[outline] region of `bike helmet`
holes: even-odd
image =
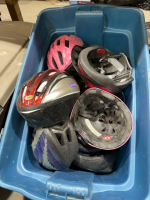
[[[68,35],[63,35],[55,40],[51,45],[47,55],[47,64],[49,69],[59,69],[61,71],[65,71],[63,70],[69,71],[72,65],[71,57],[71,53],[72,49],[75,45],[83,46],[83,41],[79,38],[73,35],[67,36]]]
[[[84,92],[77,101],[74,106],[70,117],[73,124],[77,133],[82,137],[85,143],[93,147],[106,150],[110,150],[119,148],[127,142],[131,135],[133,126],[132,117],[130,112],[126,105],[117,97],[109,93],[97,88],[91,88]]]
[[[74,165],[82,169],[91,171],[99,173],[112,173],[114,169],[114,165],[117,157],[117,151],[115,150],[108,151],[102,150],[96,153],[86,154],[88,153],[83,153],[79,152],[76,157],[74,161],[73,162]]]
[[[50,127],[55,125],[65,119],[70,113],[75,102],[79,96],[80,92],[79,87],[74,78],[68,75],[64,72],[61,72],[55,69],[50,69],[52,70],[47,70],[34,75],[33,77],[23,84],[17,102],[17,109],[20,114],[26,119],[29,125],[36,128],[39,127]]]
[[[69,119],[67,119],[61,124],[54,126],[50,128],[39,128],[36,130],[34,130],[34,139],[32,143],[32,148],[34,156],[41,165],[48,169],[53,170],[64,170],[70,166],[72,162],[75,158],[78,152],[78,144],[76,134],[73,126]]]
[[[72,63],[74,67],[80,76],[89,87],[98,87],[109,92],[113,93],[117,93],[119,92],[128,86],[133,80],[132,76],[131,78],[132,73],[132,69],[129,63],[127,58],[123,53],[117,54],[115,54],[111,52],[107,49],[103,47],[99,46],[91,46],[86,48],[77,46],[75,46],[72,51]]]

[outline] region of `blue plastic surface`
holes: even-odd
[[[60,8],[46,9],[40,13],[33,31],[31,37],[27,52],[18,79],[6,122],[2,139],[0,143],[0,186],[8,189],[17,191],[32,199],[40,200],[49,199],[55,200],[72,199],[78,198],[88,200],[137,200],[150,199],[150,112],[150,97],[149,86],[150,88],[149,56],[144,18],[142,11],[137,9],[117,7],[102,5],[78,5]],[[120,148],[115,173],[107,175],[99,175],[88,172],[70,170],[63,172],[46,171],[36,161],[33,156],[31,148],[31,134],[32,130],[16,110],[16,101],[21,87],[24,82],[31,77],[34,73],[47,69],[46,62],[46,54],[50,45],[55,39],[64,34],[74,34],[81,37],[84,42],[88,44],[92,44],[102,45],[107,48],[116,53],[122,52],[127,55],[133,68],[133,76],[135,80],[132,83],[125,91],[126,103],[131,111],[133,116],[134,127],[131,138],[124,146]],[[83,189],[83,193],[79,188]]]
[[[69,3],[72,4],[89,4],[91,2],[89,1],[75,1],[69,0]]]

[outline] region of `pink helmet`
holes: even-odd
[[[73,35],[67,36],[68,35],[63,35],[55,40],[51,45],[47,55],[47,64],[49,69],[60,69],[58,70],[62,71],[66,70],[72,63],[71,58],[71,52],[74,46],[76,45],[83,46],[83,41],[79,38]]]

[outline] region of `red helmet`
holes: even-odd
[[[68,35],[63,35],[55,40],[50,47],[50,50],[48,51],[47,58],[47,64],[49,69],[59,69],[61,71],[68,70],[72,63],[71,58],[71,52],[74,46],[76,45],[83,46],[83,41],[79,38],[73,35],[67,36]]]
[[[36,74],[23,85],[20,92],[17,102],[17,108],[19,113],[28,121],[29,125],[36,128],[39,127],[50,127],[60,122],[66,118],[69,114],[75,102],[79,96],[80,92],[79,87],[75,80],[70,76],[68,76],[65,72],[61,72],[55,69],[50,69],[52,70],[47,70]]]

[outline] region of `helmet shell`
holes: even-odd
[[[127,106],[119,98],[112,94],[104,91],[98,88],[91,88],[84,92],[77,101],[74,106],[70,117],[73,124],[77,133],[81,136],[86,143],[92,147],[105,150],[109,150],[116,149],[120,147],[126,143],[129,139],[131,135],[133,127],[133,123],[132,116]]]
[[[33,77],[23,84],[17,102],[17,108],[19,113],[28,121],[29,125],[36,128],[39,127],[48,127],[53,126],[58,123],[65,119],[69,114],[75,102],[80,94],[80,90],[78,85],[75,79],[65,73],[55,69],[50,69],[52,70],[47,70],[34,75]]]
[[[38,129],[34,131],[34,138],[32,144],[32,148],[34,156],[41,165],[46,168],[50,170],[64,170],[70,166],[72,162],[75,158],[78,152],[78,144],[76,134],[73,126],[69,118],[64,121],[64,122],[58,125],[54,126],[50,128],[38,128]]]
[[[73,35],[67,36],[68,35],[63,35],[55,40],[51,45],[47,55],[47,65],[49,69],[59,69],[61,71],[67,70],[70,66],[72,64],[71,57],[71,52],[74,46],[76,45],[83,46],[83,41],[79,38]]]
[[[129,63],[127,58],[123,53],[117,54],[112,53],[112,52],[105,48],[100,46],[96,46],[84,47],[75,46],[72,51],[71,57],[72,59],[72,63],[74,67],[80,76],[83,81],[91,88],[93,87],[97,87],[103,90],[107,91],[111,93],[118,93],[122,91],[125,88],[133,81],[133,77],[131,77],[132,73],[132,68]]]

